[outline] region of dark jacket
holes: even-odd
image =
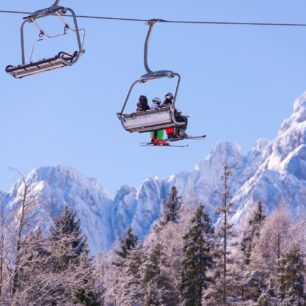
[[[137,111],[136,109],[137,113],[139,111],[145,111],[150,109],[149,104],[148,106],[148,101],[143,99],[141,99],[137,104]]]
[[[173,99],[168,99],[166,98],[163,103],[162,106],[171,106],[173,102]]]

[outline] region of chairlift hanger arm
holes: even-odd
[[[145,42],[144,51],[144,65],[145,69],[148,74],[153,73],[153,71],[149,68],[148,61],[148,51],[149,43],[151,35],[153,28],[156,22],[161,22],[165,20],[159,19],[150,19],[152,20],[148,20],[146,23],[149,27],[146,38]]]
[[[150,39],[154,24],[158,22],[166,22],[165,20],[161,19],[151,19],[146,22],[146,23],[149,27],[148,29],[144,47],[144,66],[147,73],[141,77],[142,81],[143,82],[144,82],[151,79],[155,79],[163,77],[178,77],[178,80],[175,92],[173,101],[173,105],[175,105],[176,98],[180,82],[180,75],[171,71],[167,70],[159,71],[152,71],[149,66],[148,63],[148,52]]]
[[[65,8],[60,6],[59,5],[60,0],[56,0],[50,7],[44,9],[38,10],[32,13],[25,17],[23,18],[26,19],[36,19],[50,15],[55,14],[56,14],[57,11],[61,10],[64,12],[65,12]]]

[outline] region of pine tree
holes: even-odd
[[[75,302],[82,305],[93,306],[100,306],[103,301],[103,291],[100,291],[99,285],[94,276],[94,268],[92,263],[92,259],[89,256],[88,248],[81,256],[79,263],[74,271],[74,279],[73,284],[75,287],[74,298]]]
[[[69,264],[73,263],[75,264],[79,263],[80,258],[83,253],[88,251],[87,248],[86,238],[82,235],[81,230],[80,220],[77,219],[75,213],[70,210],[66,205],[63,211],[54,221],[54,225],[51,229],[50,240],[51,251],[54,257],[53,266],[54,270],[57,272],[63,271],[68,268]]]
[[[10,221],[8,215],[9,215],[7,211],[4,206],[4,204],[0,202],[0,305],[5,305],[9,303],[6,301],[10,298],[11,292],[11,280],[10,282],[11,274],[11,270],[10,263],[12,260],[12,253],[10,247],[9,249],[10,243],[9,235],[10,231],[10,227],[9,225]]]
[[[21,183],[19,190],[22,191],[15,196],[20,199],[16,204],[13,218],[12,218],[15,225],[14,233],[12,238],[13,242],[14,254],[14,265],[12,268],[12,277],[11,286],[12,298],[17,291],[20,284],[19,279],[20,263],[23,250],[22,249],[22,245],[26,236],[31,230],[35,221],[35,207],[37,203],[37,195],[31,191],[30,187],[27,183],[25,178],[22,173],[15,169],[14,169],[21,177]]]
[[[276,273],[277,267],[277,262],[280,258],[287,250],[288,246],[293,239],[291,230],[292,226],[292,221],[290,215],[288,211],[282,207],[275,210],[272,214],[266,217],[265,221],[262,225],[259,238],[257,242],[253,245],[251,256],[251,260],[250,264],[252,269],[263,270],[267,270],[274,274]]]
[[[122,280],[123,284],[120,302],[124,305],[131,305],[135,306],[137,305],[141,305],[142,292],[141,283],[141,267],[143,263],[143,248],[142,244],[138,244],[130,251],[126,258],[123,269],[123,275]]]
[[[97,256],[95,259],[94,264],[94,269],[93,276],[95,280],[96,286],[97,289],[101,296],[101,304],[104,305],[105,299],[106,285],[105,281],[106,267],[106,260],[105,260],[103,252],[101,251]]]
[[[273,280],[271,277],[269,280],[267,289],[262,292],[257,301],[257,302],[256,306],[276,306],[280,305],[281,301],[276,297],[275,289]]]
[[[115,251],[115,252],[121,260],[126,258],[128,255],[130,250],[131,250],[136,247],[136,246],[138,242],[138,236],[134,234],[131,226],[129,226],[127,230],[124,234],[120,239],[120,242],[119,249]]]
[[[216,279],[216,284],[214,287],[213,299],[212,304],[219,304],[228,305],[229,287],[234,287],[234,278],[232,274],[231,267],[233,263],[233,259],[231,253],[230,246],[234,245],[232,242],[234,237],[237,237],[233,229],[233,224],[229,222],[230,216],[234,213],[233,209],[233,205],[231,201],[230,202],[231,197],[230,192],[229,181],[232,174],[227,164],[225,163],[221,179],[223,183],[222,192],[222,205],[216,210],[219,215],[220,228],[218,232],[219,242],[219,251],[217,257],[219,257],[218,263],[217,263],[215,279]],[[223,297],[220,299],[221,295]]]
[[[195,211],[194,217],[192,219],[190,229],[184,237],[184,256],[183,260],[180,284],[181,300],[183,305],[192,306],[202,305],[201,301],[203,289],[207,289],[212,280],[207,274],[207,271],[213,267],[213,257],[212,253],[213,249],[213,236],[214,230],[209,215],[204,211],[204,206],[200,206]]]
[[[112,272],[114,275],[113,279],[110,281],[109,286],[112,288],[108,288],[108,292],[111,291],[111,295],[113,300],[117,303],[122,304],[122,302],[126,296],[126,292],[130,290],[129,285],[126,284],[127,273],[130,273],[126,269],[128,262],[130,258],[129,256],[132,251],[139,246],[138,236],[134,234],[131,226],[129,226],[126,232],[122,236],[119,241],[119,245],[115,251],[115,256],[112,262]]]
[[[254,238],[259,239],[261,227],[265,219],[265,216],[263,212],[263,207],[261,202],[258,202],[257,208],[253,214],[250,218],[248,222],[248,227],[246,231],[244,232],[242,241],[241,242],[241,250],[243,254],[243,260],[245,265],[249,265],[251,260],[251,256],[254,242]]]
[[[27,305],[31,304],[31,302],[39,300],[41,293],[41,288],[43,287],[39,279],[48,269],[48,259],[50,255],[47,248],[47,244],[42,232],[38,230],[38,231],[29,233],[22,242],[21,246],[20,259],[18,273],[19,278],[18,282],[19,284],[14,295],[13,300],[13,305]],[[46,282],[46,279],[43,280]]]
[[[175,186],[173,186],[169,194],[167,199],[163,202],[164,208],[161,219],[161,225],[165,225],[169,222],[178,222],[178,217],[179,219],[178,213],[181,207],[182,201],[182,199],[178,194],[177,190]]]
[[[85,305],[100,305],[101,301],[101,294],[98,289],[94,277],[94,272],[91,258],[89,256],[89,252],[86,237],[82,234],[80,221],[72,211],[66,206],[61,214],[55,220],[50,234],[49,241],[50,258],[49,259],[49,278],[53,278],[53,282],[48,283],[45,291],[47,295],[57,301],[60,300],[63,305],[65,300],[71,303]]]
[[[278,284],[279,294],[281,299],[286,301],[289,305],[301,306],[306,304],[306,300],[304,298],[304,287],[305,279],[304,281],[305,267],[303,261],[302,255],[299,248],[298,244],[293,244],[291,248],[279,259],[278,264],[277,278]]]
[[[177,306],[178,304],[178,294],[175,288],[168,272],[167,268],[169,264],[165,255],[162,249],[162,245],[160,243],[156,243],[151,250],[150,254],[146,260],[143,265],[142,272],[142,288],[143,294],[142,301],[142,305],[151,306],[149,305],[160,306],[158,305]]]

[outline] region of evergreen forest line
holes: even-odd
[[[38,226],[33,226],[35,218],[36,196],[29,193],[26,181],[20,195],[20,200],[13,211],[7,212],[3,206],[0,213],[0,305],[75,305],[140,306],[144,305],[195,306],[241,305],[250,306],[306,306],[305,283],[305,220],[293,222],[286,208],[281,206],[270,214],[266,215],[264,203],[258,202],[242,232],[237,232],[231,218],[235,211],[231,201],[230,181],[232,172],[225,163],[222,176],[222,190],[219,190],[221,204],[216,209],[219,221],[214,225],[203,203],[183,203],[176,187],[172,187],[167,198],[163,203],[163,210],[159,220],[155,223],[146,239],[142,241],[134,234],[133,229],[129,227],[109,254],[100,253],[96,258],[90,255],[86,237],[82,234],[80,220],[67,206],[56,218],[48,234],[43,233]]]

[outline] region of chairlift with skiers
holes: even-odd
[[[180,74],[169,70],[152,71],[148,65],[148,50],[149,42],[154,24],[162,20],[157,19],[153,19],[146,22],[149,27],[145,41],[144,52],[144,66],[147,74],[142,75],[139,79],[133,82],[129,90],[121,110],[117,115],[122,125],[126,131],[143,133],[146,132],[152,132],[164,129],[168,129],[172,128],[177,129],[187,128],[187,121],[178,120],[178,113],[176,109],[176,101],[181,79]],[[177,80],[172,102],[172,103],[166,106],[154,109],[149,109],[149,110],[130,113],[125,112],[128,103],[135,84],[142,84],[149,81],[156,80],[162,78],[176,78]],[[185,134],[184,136],[179,136],[168,141],[176,141],[186,139],[201,139],[206,137],[205,135],[197,137],[191,137]],[[157,144],[155,143],[145,143],[144,145]],[[163,142],[164,145],[169,143]]]

